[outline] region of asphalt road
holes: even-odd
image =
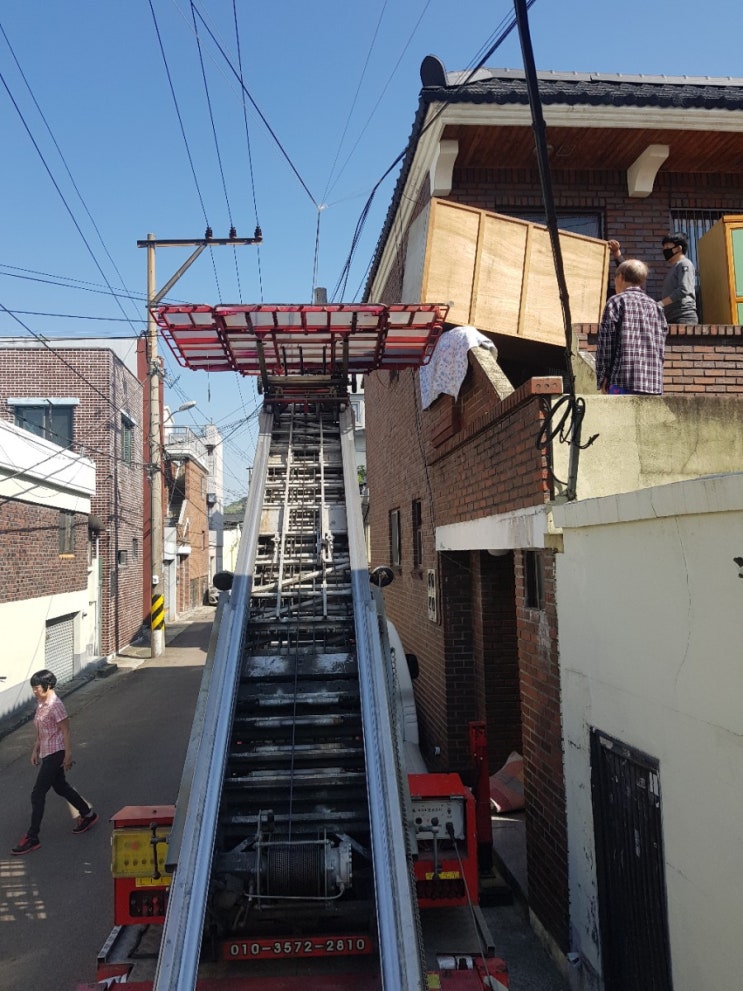
[[[110,817],[125,805],[175,804],[211,627],[214,610],[203,610],[203,621],[190,624],[175,637],[159,659],[146,659],[135,669],[123,667],[107,678],[93,680],[64,698],[71,721],[74,766],[68,778],[96,809],[100,821],[86,834],[72,835],[75,811],[50,791],[41,832],[41,849],[19,858],[9,852],[26,831],[30,812],[30,793],[37,772],[30,763],[34,724],[29,723],[0,740],[0,773],[4,808],[0,823],[0,987],[5,991],[73,991],[78,984],[94,981],[96,956],[113,926],[113,883],[110,871]]]
[[[96,955],[113,927],[113,883],[110,872],[110,818],[125,805],[175,804],[208,644],[214,610],[206,607],[192,614],[192,622],[170,631],[164,656],[149,660],[147,650],[130,650],[130,659],[119,658],[120,670],[107,678],[93,680],[64,698],[71,721],[75,765],[68,778],[100,814],[98,823],[87,834],[72,835],[74,810],[50,791],[41,832],[41,850],[21,857],[12,856],[9,851],[26,831],[30,809],[30,792],[37,772],[29,762],[34,730],[31,722],[0,739],[0,775],[4,810],[0,820],[0,991],[70,991],[95,980]],[[511,991],[567,991],[567,986],[528,923],[524,909],[517,902],[483,909],[498,954],[509,966]],[[29,712],[34,708],[29,688]]]

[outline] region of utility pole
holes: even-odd
[[[152,600],[150,619],[150,645],[152,658],[162,655],[165,643],[164,602],[162,589],[164,540],[161,425],[160,404],[162,371],[158,357],[158,329],[154,314],[155,308],[206,247],[218,245],[245,245],[262,243],[261,228],[256,228],[254,238],[238,238],[233,227],[227,239],[213,238],[211,228],[207,228],[205,236],[199,239],[177,239],[157,240],[154,234],[149,233],[146,240],[137,240],[137,247],[147,248],[147,298],[148,314],[147,327],[149,354],[148,372],[149,376],[149,433],[151,517],[150,533]],[[192,247],[196,249],[160,290],[156,291],[155,254],[157,247]]]

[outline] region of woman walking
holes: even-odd
[[[31,764],[40,768],[31,795],[31,823],[25,836],[11,851],[13,855],[23,855],[40,849],[39,831],[44,812],[46,796],[50,788],[70,803],[80,813],[72,832],[76,834],[84,833],[94,825],[98,817],[90,806],[66,780],[65,771],[69,771],[73,763],[70,736],[69,718],[62,701],[53,690],[58,680],[52,672],[46,669],[37,672],[29,679],[37,704],[34,720],[36,736],[31,755]]]

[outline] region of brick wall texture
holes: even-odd
[[[72,553],[61,556],[59,552],[59,510],[13,499],[2,499],[0,503],[0,575],[4,576],[2,602],[14,602],[41,596],[49,596],[87,588],[87,560],[88,516],[74,513]]]
[[[209,549],[208,519],[205,492],[206,470],[189,458],[177,461],[168,459],[165,466],[166,484],[170,494],[176,489],[186,502],[186,507],[182,522],[176,526],[179,546],[188,545],[191,553],[179,556],[177,564],[176,586],[176,612],[181,614],[203,603],[208,583]]]
[[[722,325],[670,325],[666,345],[663,372],[663,388],[665,394],[677,394],[692,395],[702,393],[743,394],[743,327]],[[579,349],[595,355],[597,345],[598,325],[575,324],[574,331]]]

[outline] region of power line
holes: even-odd
[[[289,156],[286,150],[246,86],[241,75],[235,68],[226,53],[223,46],[219,42],[195,3],[193,3],[193,7],[223,58],[226,64],[235,77],[244,93],[250,101],[253,107],[276,144],[297,179],[316,209],[320,206]]]
[[[210,227],[207,215],[204,200],[202,195],[182,117],[162,39],[152,0],[148,0],[149,5],[158,42],[170,90],[184,143],[192,175],[206,226]]]
[[[418,141],[443,113],[456,94],[470,82],[475,73],[506,39],[516,26],[516,14],[512,13],[505,16],[494,33],[495,41],[486,49],[477,62],[458,85],[452,88],[451,92],[427,123],[422,127],[417,136]],[[353,235],[350,250],[331,297],[337,300],[340,289],[345,293],[350,273],[351,264],[364,228],[375,196],[381,184],[398,164],[406,158],[410,146],[410,141],[400,154],[399,154],[374,185],[362,210]],[[527,10],[532,6],[535,0],[527,0]]]
[[[325,195],[329,195],[332,190],[337,184],[358,147],[360,141],[370,124],[404,57],[430,5],[431,0],[427,0],[399,56],[368,117],[366,122],[357,137],[353,147],[346,158],[333,183]]]
[[[87,215],[100,242],[120,281],[124,281],[122,276],[111,254],[79,188],[58,142],[47,120],[18,59],[2,24],[0,22],[0,29],[26,87],[37,110],[57,151],[71,183]],[[123,319],[127,319],[125,313]]]
[[[57,318],[106,322],[124,322],[132,326],[131,320],[125,317],[109,317],[75,314],[58,313],[42,311],[35,311],[12,309],[6,310],[12,315],[38,316],[49,318]],[[147,322],[142,318],[139,322],[143,324]],[[133,326],[134,334],[139,334]]]
[[[255,178],[252,157],[252,153],[247,113],[247,107],[243,82],[243,74],[239,27],[238,21],[236,0],[233,0],[233,16],[235,28],[235,37],[238,62],[241,99],[246,138],[249,170],[256,227],[260,230],[260,223],[257,204]],[[261,245],[257,244],[256,250],[260,296],[261,302],[263,302],[262,270],[260,252]]]
[[[329,173],[325,189],[322,195],[322,201],[324,202],[328,194],[333,173],[354,111],[369,62],[381,25],[387,6],[387,0],[384,0],[374,32],[370,42],[366,57],[360,73],[359,79],[347,117]]]
[[[47,350],[59,360],[94,392],[102,398],[111,408],[115,412],[119,414],[126,414],[126,410],[116,406],[114,402],[71,363],[64,358],[58,349],[51,346],[45,338],[34,331],[0,301],[0,309],[6,313]]]
[[[196,15],[193,1],[191,7],[194,34],[196,42],[210,121],[223,192],[225,200],[230,228],[230,236],[236,235],[229,195],[227,191],[227,187],[212,105],[206,73],[201,44],[196,22]],[[238,291],[241,296],[239,271],[236,248],[233,247],[233,253]]]
[[[4,75],[0,71],[0,79],[38,155],[68,214],[85,245],[91,258],[104,280],[114,298],[116,298],[109,281],[92,248],[53,174],[39,146],[34,137],[28,124],[9,87]],[[119,304],[122,313],[126,316],[123,309]]]

